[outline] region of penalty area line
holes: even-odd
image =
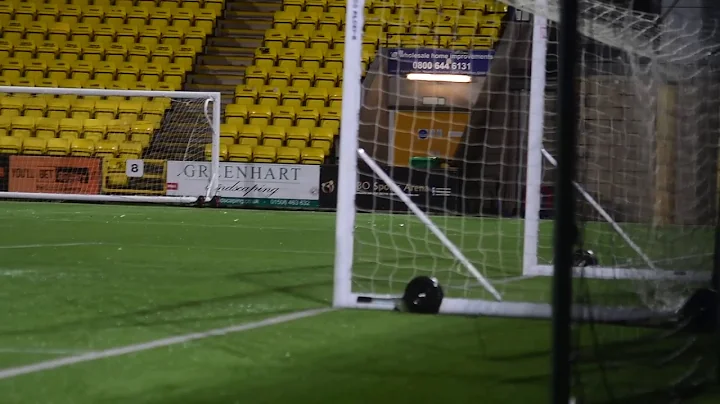
[[[332,308],[323,308],[302,311],[274,317],[259,321],[194,333],[159,339],[143,343],[97,351],[39,362],[33,364],[0,370],[0,380],[8,379],[24,375],[55,369],[80,363],[93,361],[135,353],[199,340],[242,332],[285,323],[315,316],[332,311]]]
[[[0,250],[7,249],[23,249],[46,248],[68,247],[83,246],[101,245],[105,243],[95,242],[84,242],[82,243],[59,243],[37,244],[32,244],[10,245],[0,245]]]

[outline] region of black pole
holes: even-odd
[[[558,33],[558,75],[557,120],[558,136],[557,175],[555,187],[555,217],[552,325],[552,404],[567,404],[571,397],[571,356],[572,350],[571,333],[573,252],[578,231],[575,221],[575,192],[573,184],[575,176],[577,133],[577,109],[575,68],[578,60],[577,43],[577,24],[578,0],[560,0],[560,21]]]

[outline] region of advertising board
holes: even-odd
[[[8,191],[14,192],[96,195],[100,193],[102,180],[101,159],[85,157],[60,157],[38,156],[10,156],[9,163]]]
[[[388,58],[387,67],[389,75],[400,75],[410,73],[445,74],[483,76],[487,74],[495,54],[495,50],[478,50],[462,51],[445,49],[425,48],[392,48],[387,51]]]
[[[320,175],[320,166],[312,165],[234,163],[223,161],[220,165],[218,194],[221,205],[238,206],[293,208],[315,208],[319,206],[319,196],[318,187]],[[167,166],[167,196],[204,196],[210,180],[210,162],[194,162],[168,161]]]

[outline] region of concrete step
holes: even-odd
[[[275,11],[282,9],[282,2],[253,2],[245,0],[245,1],[230,2],[226,2],[225,9],[227,11],[243,11],[261,13],[272,13]]]
[[[244,84],[244,74],[217,74],[199,73],[195,73],[188,79],[194,84],[222,85],[226,85],[234,90],[234,87],[240,84]]]
[[[254,55],[257,46],[240,45],[231,41],[228,41],[228,38],[212,38],[206,47],[206,54],[223,55],[231,55],[242,56],[240,55],[250,56]]]
[[[265,30],[260,30],[244,28],[237,28],[231,24],[227,25],[220,24],[216,27],[215,32],[216,36],[221,37],[226,37],[230,36],[234,38],[243,39],[259,39],[264,38]]]
[[[198,56],[197,63],[200,65],[217,65],[240,66],[248,66],[252,65],[253,57],[249,56],[222,55],[210,54],[206,54]]]
[[[241,19],[245,21],[272,21],[274,16],[275,11],[253,11],[239,10],[235,8],[230,7],[226,7],[226,10],[224,14],[224,19]]]
[[[226,29],[238,30],[237,33],[239,34],[252,35],[256,36],[263,35],[266,30],[272,27],[272,20],[247,20],[246,17],[228,17],[228,18],[218,21],[217,28],[221,30]]]
[[[185,88],[189,91],[212,92],[220,91],[223,96],[226,96],[233,97],[236,85],[216,84],[196,83],[186,84]]]
[[[202,65],[196,64],[194,71],[197,74],[201,74],[213,76],[216,75],[239,76],[244,77],[244,74],[246,66],[245,65],[239,66],[223,64]]]

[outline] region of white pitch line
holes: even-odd
[[[58,243],[36,244],[10,245],[0,245],[0,249],[22,249],[45,248],[68,247],[78,246],[82,246],[101,245],[104,243],[98,242],[86,242],[82,243]]]
[[[0,370],[0,380],[8,379],[20,376],[54,369],[81,363],[125,355],[173,345],[182,344],[198,340],[242,332],[316,316],[334,310],[331,308],[307,310],[279,316],[259,321],[194,333],[160,339],[143,343],[114,348],[40,362],[33,364]]]
[[[86,353],[90,351],[86,350],[60,349],[27,348],[4,348],[0,347],[0,354],[27,354],[50,355],[76,355]]]

